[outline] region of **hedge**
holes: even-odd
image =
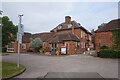
[[[120,58],[120,51],[116,51],[111,49],[101,49],[99,55],[101,58]]]
[[[7,48],[3,47],[2,46],[2,51],[3,53],[7,51]]]

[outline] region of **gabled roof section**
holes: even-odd
[[[23,36],[22,37],[22,42],[25,43],[29,43],[30,41],[30,39],[32,35],[33,34],[25,32]]]
[[[54,34],[50,32],[46,33],[48,32],[44,33],[40,33],[34,34],[33,33],[32,38],[40,38],[43,42],[50,38],[50,37]]]
[[[78,23],[75,21],[71,21],[70,25],[71,23],[72,25],[69,29],[68,24],[65,23],[65,22],[58,25],[58,26],[51,30],[51,32],[54,32],[54,29],[58,29],[56,30],[58,31],[71,30],[72,30],[73,25],[74,27],[74,29],[81,29],[86,32],[86,33],[91,34],[89,31],[82,26],[81,27],[80,23]],[[62,26],[61,27],[61,28],[58,27]]]
[[[120,29],[120,19],[117,19],[113,20],[101,27],[94,32],[105,32],[110,31],[116,29]]]
[[[73,29],[71,28],[69,28],[68,25],[69,24],[66,24],[65,22],[58,25],[58,26],[51,30],[52,33],[54,29],[61,30],[68,29]],[[76,22],[76,21],[72,21],[69,23],[73,25],[71,27],[74,25],[74,28],[80,27],[79,23]],[[61,28],[58,27],[61,26]]]
[[[66,41],[74,41],[79,42],[80,41],[78,37],[75,35],[69,32],[58,32],[54,33],[54,34],[51,38],[50,37],[47,41],[51,43],[56,43]]]

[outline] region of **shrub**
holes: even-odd
[[[29,52],[33,52],[30,48],[26,51]]]
[[[7,50],[7,48],[6,47],[2,47],[2,52],[6,52]]]
[[[101,58],[120,58],[120,51],[116,51],[111,49],[101,49],[99,55]]]
[[[39,49],[42,48],[42,40],[39,38],[34,38],[36,39],[31,40],[29,48],[33,50],[35,52],[39,52]]]
[[[99,48],[101,49],[108,49],[108,46],[104,45]]]
[[[40,48],[39,51],[40,53],[44,53],[45,52],[44,48]]]

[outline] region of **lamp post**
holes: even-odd
[[[17,37],[18,43],[18,56],[17,65],[18,69],[20,65],[20,45],[21,41],[20,43],[21,40],[19,39],[23,39],[20,37],[22,36],[21,31],[21,26],[22,18],[23,14],[21,14],[19,15],[19,19],[18,32],[17,36],[18,38]]]

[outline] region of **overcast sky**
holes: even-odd
[[[93,29],[97,29],[98,26],[103,23],[106,23],[114,19],[117,19],[118,17],[118,2],[3,2],[2,5],[3,14],[5,17],[5,15],[9,17],[12,22],[16,25],[18,24],[18,14],[24,14],[22,21],[22,22],[24,25],[25,32],[37,33],[44,32],[48,32],[59,24],[63,22],[64,22],[64,17],[70,15],[72,19],[73,20],[77,21],[79,23],[88,30],[91,31]]]

